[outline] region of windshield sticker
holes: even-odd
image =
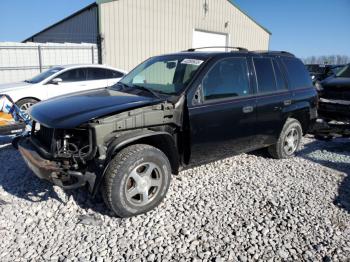
[[[197,66],[201,65],[204,61],[203,60],[193,59],[185,59],[180,63],[182,64],[197,65]]]

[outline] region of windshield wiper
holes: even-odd
[[[161,98],[158,93],[154,91],[143,86],[141,86],[133,84],[131,85],[120,82],[119,82],[115,85],[118,86],[124,87],[132,89],[134,88],[145,91],[152,94],[155,97],[159,99]]]
[[[131,86],[125,85],[132,88],[136,88],[150,93],[154,96],[159,99],[161,98],[158,93],[157,93],[151,89],[149,89],[143,86],[135,85],[134,84]]]
[[[32,83],[32,81],[28,80],[24,80],[24,82],[28,83]]]

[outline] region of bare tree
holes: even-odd
[[[303,59],[302,59],[305,64],[329,64],[333,65],[338,64],[345,64],[350,63],[350,57],[346,55],[330,55],[326,56],[325,55],[321,56],[310,56]]]

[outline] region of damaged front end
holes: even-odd
[[[22,156],[29,167],[39,178],[48,180],[64,189],[73,189],[87,185],[91,193],[95,194],[102,180],[104,171],[110,159],[118,148],[120,146],[145,137],[160,134],[172,136],[181,125],[183,103],[185,99],[180,99],[176,105],[166,102],[134,109],[94,119],[73,129],[53,128],[49,128],[39,123],[33,121],[33,127],[30,135],[21,139],[18,144],[18,148]]]
[[[67,129],[57,129],[49,128],[34,122],[33,123],[31,135],[21,139],[18,144],[18,149],[27,164],[38,177],[49,181],[65,189],[73,189],[81,187],[88,183],[90,190],[92,190],[95,182],[95,175],[92,167],[90,167],[91,161],[94,157],[96,153],[96,147],[93,143],[93,137],[92,130],[87,128]]]

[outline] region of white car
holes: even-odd
[[[32,78],[32,79],[17,83],[4,84],[0,85],[0,94],[4,94],[9,95],[12,99],[22,110],[27,111],[29,107],[38,102],[44,100],[57,96],[75,92],[111,86],[117,83],[126,73],[126,71],[101,65],[69,65],[67,66],[56,66]]]

